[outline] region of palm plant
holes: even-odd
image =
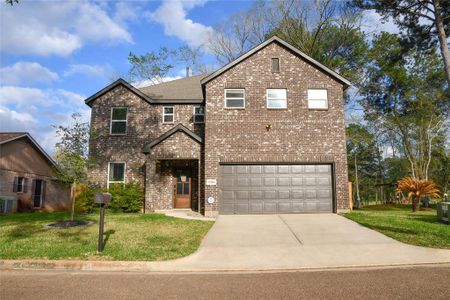
[[[439,197],[439,191],[437,187],[433,181],[429,180],[425,180],[417,179],[409,177],[406,177],[398,181],[397,192],[402,193],[400,192],[406,193],[410,196],[413,196],[413,212],[418,212],[420,204],[420,199],[422,196]]]

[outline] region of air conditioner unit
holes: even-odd
[[[438,203],[437,208],[438,221],[449,224],[449,220],[450,214],[449,210],[450,206],[450,202],[440,202],[442,203]]]
[[[15,212],[17,208],[17,198],[15,197],[6,197],[2,196],[1,198],[0,196],[0,213],[6,214]]]

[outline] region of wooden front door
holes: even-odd
[[[186,172],[177,172],[177,174],[174,179],[175,184],[174,185],[174,208],[191,208],[191,180],[190,175]]]

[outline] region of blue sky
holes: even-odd
[[[130,66],[127,59],[129,51],[142,54],[148,51],[158,50],[161,45],[174,49],[186,44],[198,46],[207,31],[231,14],[249,7],[252,3],[248,1],[115,1],[59,1],[45,2],[20,0],[18,4],[11,7],[1,0],[0,9],[0,131],[29,131],[48,152],[52,153],[56,139],[52,125],[69,124],[71,112],[81,112],[85,118],[89,120],[89,110],[82,100],[109,84],[116,77],[126,75]],[[184,71],[180,65],[170,76],[177,77]],[[206,53],[205,58],[209,63],[214,63],[213,57]]]
[[[45,150],[52,154],[56,140],[53,125],[70,124],[70,115],[74,112],[80,112],[87,121],[89,117],[89,109],[84,103],[84,99],[110,83],[113,79],[126,74],[130,66],[127,59],[129,51],[140,54],[159,49],[160,45],[174,49],[186,44],[193,46],[200,46],[214,25],[224,20],[229,16],[241,10],[246,10],[252,5],[252,1],[217,1],[199,0],[185,1],[177,0],[155,1],[95,1],[81,0],[44,2],[19,0],[19,4],[10,7],[2,0],[0,6],[0,131],[26,131],[32,134]],[[170,78],[180,76],[184,71],[184,66],[179,66],[170,74]],[[217,64],[212,56],[206,51],[203,58],[210,64]],[[379,22],[379,16],[371,14],[369,18],[370,22]]]

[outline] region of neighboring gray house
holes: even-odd
[[[133,181],[141,185],[145,191],[145,211],[179,208],[187,208],[212,216],[219,214],[246,214],[335,212],[349,209],[343,90],[350,86],[350,82],[277,37],[273,37],[212,74],[185,78],[138,89],[121,79],[88,98],[86,102],[92,109],[90,155],[97,163],[90,173],[90,182],[102,186]]]

